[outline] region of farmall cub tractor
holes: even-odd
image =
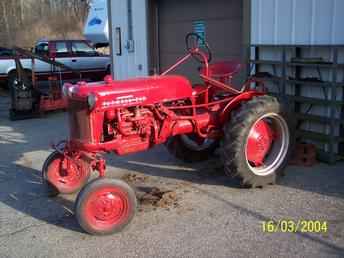
[[[285,112],[278,101],[257,88],[252,89],[254,80],[248,80],[239,91],[231,86],[231,78],[240,70],[240,64],[236,62],[222,62],[210,64],[211,52],[206,42],[196,34],[187,34],[186,41],[188,53],[162,75],[119,81],[106,77],[103,82],[70,84],[65,85],[63,91],[68,101],[70,135],[68,139],[54,146],[55,150],[46,160],[42,170],[44,182],[54,193],[70,194],[82,188],[75,203],[75,212],[78,222],[84,230],[92,234],[108,234],[120,231],[132,220],[136,210],[137,202],[134,189],[121,180],[105,178],[105,161],[100,154],[112,152],[121,155],[147,150],[158,144],[165,144],[168,150],[177,157],[187,161],[204,160],[220,146],[224,171],[231,176],[238,177],[243,185],[251,187],[261,187],[268,184],[273,184],[287,162],[291,143],[291,135]],[[189,80],[181,76],[167,74],[193,56],[201,64],[200,73],[203,84],[192,86]],[[99,172],[99,178],[87,183],[92,170]]]

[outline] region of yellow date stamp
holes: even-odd
[[[321,233],[323,234],[328,232],[328,223],[327,221],[315,220],[295,220],[284,219],[280,220],[276,220],[278,221],[273,220],[265,221],[262,222],[262,231],[265,233],[275,233],[279,232],[284,233]]]

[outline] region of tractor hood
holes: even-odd
[[[192,94],[192,85],[187,79],[181,76],[170,75],[166,76],[155,76],[125,80],[112,80],[110,76],[105,77],[104,81],[93,83],[80,82],[75,85],[69,84],[65,84],[63,90],[65,95],[72,99],[84,99],[91,95],[95,95],[103,107],[122,107],[140,105],[147,105],[162,102],[166,102],[181,99],[190,98]]]

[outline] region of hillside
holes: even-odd
[[[0,46],[10,47],[16,45],[23,47],[31,47],[37,39],[44,38],[78,38],[82,37],[83,23],[87,16],[90,0],[10,0],[0,0]]]

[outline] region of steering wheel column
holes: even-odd
[[[172,71],[177,67],[183,63],[184,63],[191,57],[192,57],[199,63],[203,66],[204,66],[204,75],[209,76],[209,64],[211,61],[212,57],[212,53],[208,44],[204,39],[197,34],[195,33],[190,33],[185,36],[186,47],[188,54],[177,61],[177,62],[162,73],[159,75],[165,75]]]

